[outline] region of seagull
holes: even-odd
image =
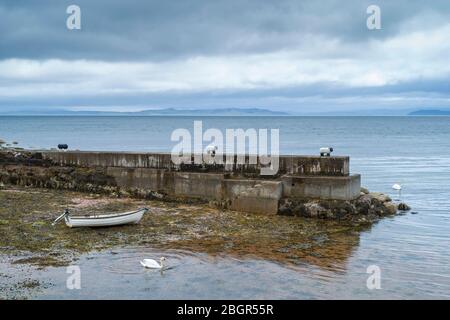
[[[396,183],[396,184],[393,185],[392,188],[393,189],[398,191],[399,197],[400,199],[401,193],[402,188],[401,185]]]
[[[167,260],[166,259],[165,257],[162,257],[158,260],[160,260],[160,263],[152,259],[145,259],[141,261],[140,262],[141,265],[146,268],[157,269],[162,269],[163,267],[163,261]]]

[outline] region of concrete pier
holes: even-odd
[[[71,151],[67,152],[49,151],[41,151],[42,158],[58,166],[73,166],[91,168],[104,168],[108,176],[113,178],[115,186],[130,189],[143,189],[176,196],[201,198],[206,200],[225,201],[229,203],[230,208],[239,211],[277,214],[280,200],[288,198],[300,198],[330,200],[353,200],[360,196],[360,174],[350,174],[349,157],[287,156],[279,156],[279,170],[274,176],[260,176],[260,170],[263,166],[259,158],[245,157],[245,163],[238,163],[236,156],[231,164],[223,165],[211,164],[195,165],[194,160],[195,155],[191,155],[191,160],[176,166],[171,160],[171,153],[134,153],[112,152],[89,152]]]
[[[173,164],[170,153],[140,153],[118,152],[108,152],[70,151],[66,152],[48,151],[42,151],[43,157],[64,165],[74,165],[90,167],[113,167],[162,169],[172,171],[197,171],[200,169],[194,165],[194,159],[197,155],[191,155],[191,159],[180,166]],[[278,176],[285,174],[300,175],[349,176],[349,157],[345,156],[329,157],[307,156],[292,156],[282,155],[278,157],[279,165]],[[264,167],[261,163],[259,157],[255,156],[253,158],[256,163],[252,163],[252,157],[248,155],[244,157],[244,163],[239,162],[235,154],[230,164],[225,155],[216,155],[216,162],[227,164],[222,166],[218,165],[214,166],[206,163],[204,167],[208,172],[222,172],[240,175],[259,175],[260,169]],[[217,161],[219,157],[222,157],[221,161]]]

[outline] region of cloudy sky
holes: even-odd
[[[136,110],[171,107],[189,108],[258,107],[297,113],[305,113],[376,110],[392,110],[396,112],[413,108],[450,108],[450,3],[446,0],[423,1],[401,0],[374,1],[226,0],[121,1],[117,0],[92,1],[86,0],[62,1],[42,0],[38,1],[0,0],[0,107],[1,111],[50,108],[68,108],[76,110]],[[81,30],[68,30],[66,26],[66,7],[76,3],[81,9]],[[368,30],[366,9],[373,3],[381,8],[382,30]]]

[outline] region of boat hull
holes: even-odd
[[[95,216],[66,216],[65,221],[66,225],[71,228],[78,227],[104,227],[121,225],[130,224],[137,224],[142,218],[142,216],[149,210],[144,208],[136,211],[123,213],[119,214],[101,215]]]

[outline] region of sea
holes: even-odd
[[[157,116],[146,117],[118,116],[105,117],[99,116],[66,117],[52,116],[0,116],[0,139],[26,149],[50,149],[64,142],[72,150],[120,151],[159,151],[170,152],[177,142],[170,138],[176,129],[185,129],[194,134],[194,121],[201,121],[203,131],[213,128],[225,133],[226,129],[279,129],[279,153],[289,155],[319,155],[319,147],[330,146],[334,149],[333,155],[350,155],[350,171],[362,175],[362,185],[372,191],[384,192],[407,203],[412,208],[411,212],[383,219],[358,235],[359,239],[352,249],[347,259],[333,269],[307,264],[300,268],[292,268],[281,263],[259,259],[227,257],[213,258],[199,252],[166,252],[178,266],[162,275],[158,273],[142,273],[135,263],[142,249],[119,250],[112,260],[109,253],[95,253],[96,260],[87,255],[80,258],[80,262],[92,270],[89,281],[85,282],[86,290],[68,290],[52,286],[33,296],[40,299],[68,298],[145,298],[282,299],[450,299],[450,117],[441,116],[369,117],[231,117]],[[45,277],[66,278],[65,269],[56,268],[49,271],[38,271]],[[99,272],[99,264],[120,272]],[[401,194],[391,188],[396,183],[402,186]],[[120,270],[127,269],[127,262],[131,269],[138,268],[129,274]],[[379,281],[374,287],[374,273]]]

